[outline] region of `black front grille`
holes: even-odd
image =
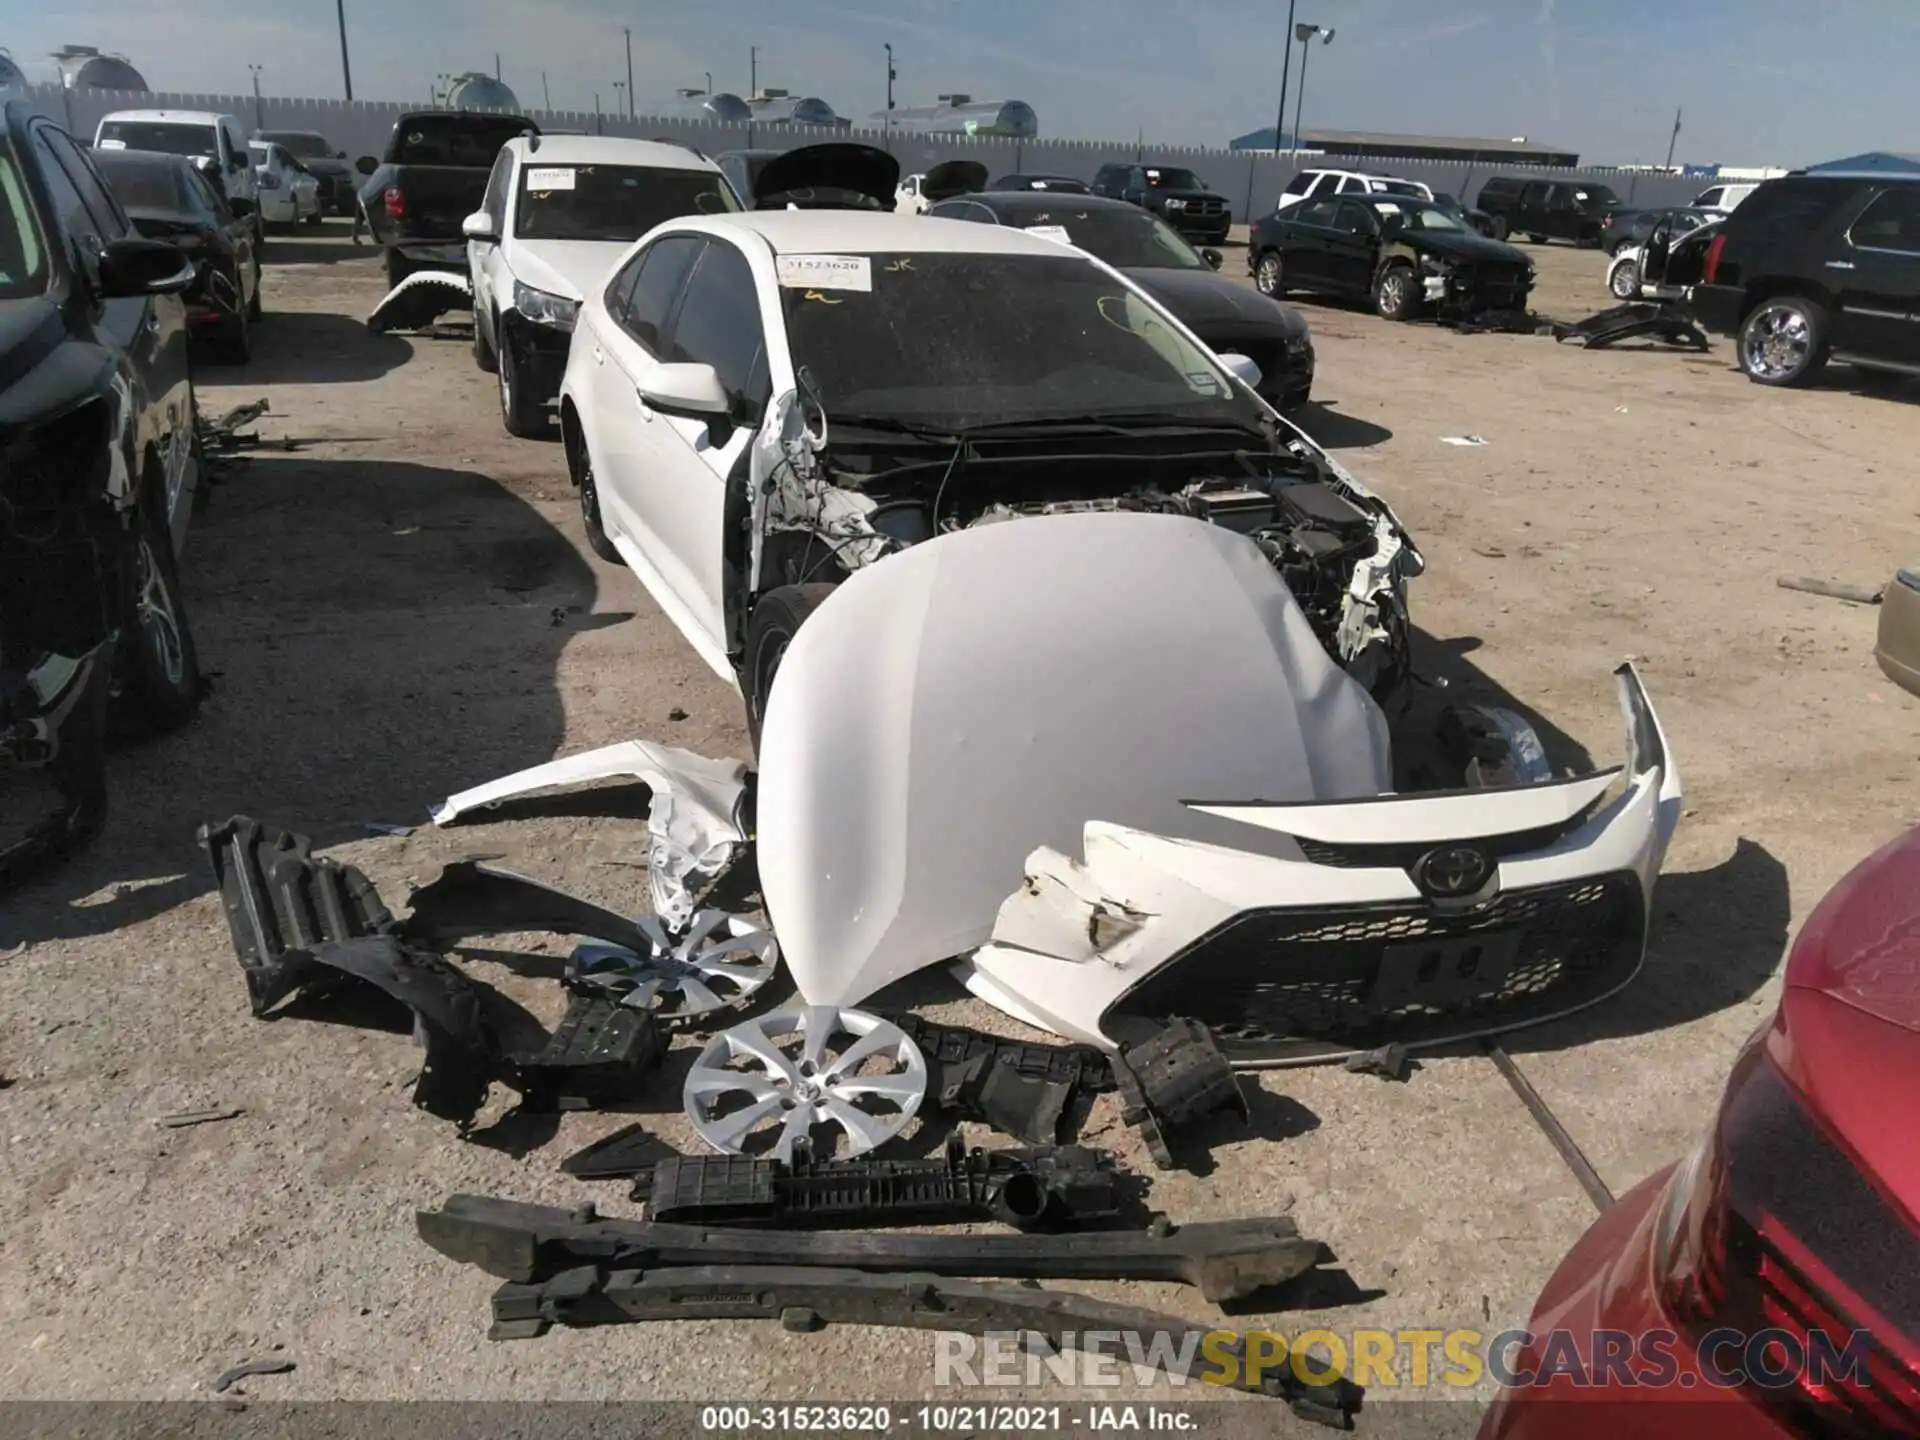
[[[1504,265],[1458,266],[1453,273],[1453,290],[1461,301],[1476,309],[1498,309],[1517,308],[1524,303],[1530,291],[1530,283],[1523,269]]]
[[[1317,1050],[1369,1049],[1395,1041],[1415,1043],[1529,1023],[1600,998],[1631,978],[1643,952],[1644,906],[1637,876],[1625,872],[1551,886],[1505,892],[1475,908],[1453,912],[1424,902],[1304,910],[1284,908],[1244,912],[1207,934],[1115,1004],[1114,1014],[1191,1016],[1210,1025],[1234,1059],[1310,1058]]]

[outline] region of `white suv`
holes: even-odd
[[[636,240],[664,221],[685,216],[736,211],[739,207],[718,166],[695,150],[673,143],[608,137],[523,135],[506,142],[495,162],[481,210],[465,219],[475,323],[475,359],[481,370],[498,373],[503,424],[511,435],[532,437],[545,433],[565,368],[575,318],[582,301],[597,292],[614,265]]]
[[[93,142],[96,149],[122,149],[176,154],[207,162],[211,182],[224,193],[235,212],[252,215],[256,244],[264,238],[264,222],[259,213],[257,182],[245,130],[235,116],[221,113],[160,109],[113,111],[99,120]]]
[[[1282,211],[1308,198],[1323,198],[1338,194],[1392,194],[1431,201],[1434,197],[1430,187],[1422,183],[1395,177],[1336,170],[1302,170],[1289,184],[1279,197],[1277,208]]]
[[[1715,185],[1701,192],[1691,203],[1690,207],[1710,211],[1722,216],[1730,214],[1735,208],[1758,188],[1758,182]]]

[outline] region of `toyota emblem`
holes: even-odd
[[[1455,844],[1437,847],[1421,858],[1415,868],[1413,877],[1423,892],[1434,898],[1458,898],[1474,894],[1484,885],[1492,869],[1492,862],[1484,851],[1472,846]]]

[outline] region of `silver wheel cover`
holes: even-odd
[[[901,1134],[916,1114],[928,1087],[928,1067],[918,1047],[897,1025],[864,1011],[821,1006],[783,1011],[749,1020],[711,1038],[689,1071],[683,1090],[687,1119],[707,1142],[723,1152],[791,1159],[797,1141],[809,1138],[816,1126],[836,1127],[844,1133],[846,1148],[832,1147],[836,1157],[864,1154]]]
[[[780,960],[775,934],[750,919],[715,910],[696,911],[684,936],[672,935],[656,915],[638,916],[636,923],[653,944],[646,955],[622,946],[599,942],[584,943],[574,950],[568,964],[568,983],[618,997],[623,1006],[648,1010],[663,1019],[689,1018],[745,1003],[776,974]]]

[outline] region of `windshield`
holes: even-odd
[[[1396,199],[1377,199],[1370,203],[1385,230],[1397,228],[1404,231],[1460,233],[1468,228],[1443,208],[1431,202]]]
[[[488,117],[471,114],[419,115],[408,117],[393,143],[393,163],[405,166],[441,166],[490,169],[501,147],[509,140],[534,128],[520,117]]]
[[[1385,180],[1372,183],[1372,188],[1379,193],[1423,199],[1428,198],[1428,193],[1424,187],[1416,183],[1398,180]]]
[[[118,156],[113,152],[103,152],[95,157],[97,167],[125,210],[177,216],[197,214],[199,209],[188,197],[179,162]]]
[[[1597,184],[1585,184],[1576,191],[1576,198],[1583,202],[1595,205],[1616,205],[1620,203],[1615,193],[1605,186]]]
[[[18,299],[42,293],[47,289],[47,254],[39,229],[37,219],[10,146],[0,136],[0,299]]]
[[[783,305],[793,363],[805,371],[831,422],[866,416],[947,430],[1036,418],[1085,419],[1140,412],[1259,426],[1259,407],[1228,383],[1208,354],[1180,336],[1148,302],[1083,258],[923,252],[864,256],[781,257]],[[816,273],[829,275],[832,285],[808,283]]]
[[[102,149],[126,149],[166,153],[192,157],[213,157],[218,155],[217,132],[213,125],[161,122],[108,121],[100,127],[97,144]]]
[[[301,158],[330,158],[335,153],[322,135],[299,132],[263,132],[260,139],[281,145],[293,156]]]
[[[1075,246],[1116,267],[1200,269],[1209,268],[1199,254],[1166,224],[1148,212],[1129,207],[1075,209],[1064,207],[1021,213],[1005,222]]]
[[[1149,168],[1144,171],[1148,187],[1158,189],[1181,189],[1204,190],[1205,186],[1191,170],[1179,168]]]
[[[724,213],[739,209],[718,172],[688,169],[609,165],[557,166],[526,165],[515,223],[515,234],[522,239],[542,239],[631,242],[664,221],[686,215]]]

